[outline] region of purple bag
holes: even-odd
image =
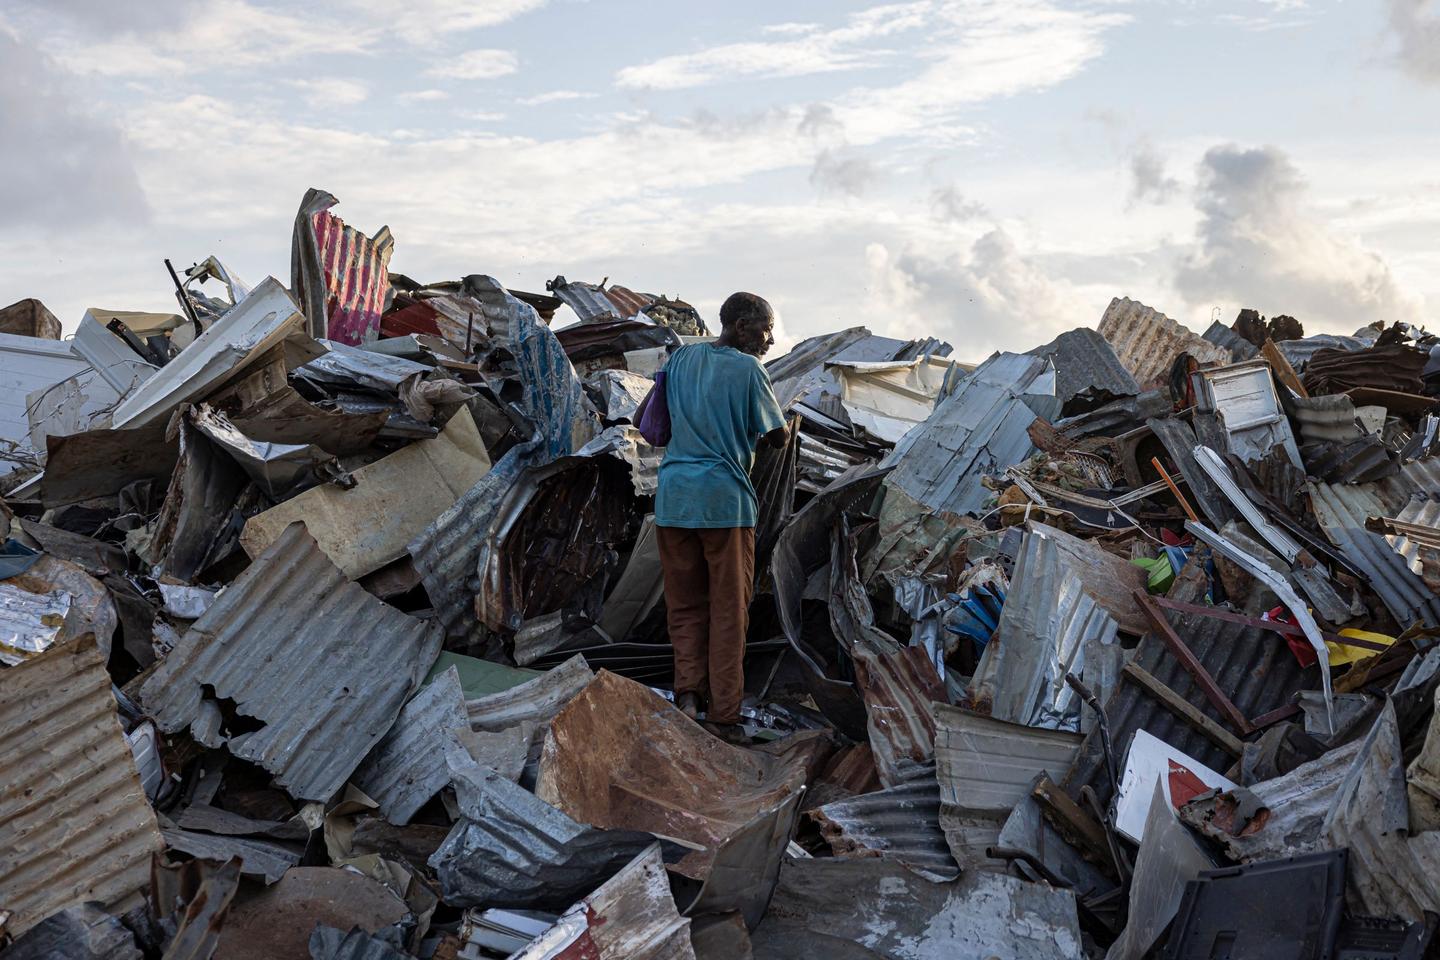
[[[671,422],[666,395],[666,373],[662,370],[656,374],[655,384],[641,405],[638,427],[641,434],[648,443],[656,447],[667,446],[671,438]]]

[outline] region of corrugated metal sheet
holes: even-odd
[[[878,859],[851,860],[815,858],[787,860],[768,917],[751,936],[757,958],[880,957],[901,960],[1079,960],[1084,957],[1073,892],[984,871],[967,871],[954,883],[936,884],[915,875],[899,864]]]
[[[1312,394],[1338,393],[1355,388],[1373,387],[1383,390],[1417,394],[1423,389],[1423,372],[1428,360],[1428,351],[1407,344],[1394,343],[1356,351],[1334,350],[1319,350],[1312,355],[1305,368],[1303,380],[1306,390]]]
[[[912,767],[904,781],[887,789],[833,802],[807,812],[807,816],[814,820],[837,857],[879,857],[895,859],[938,882],[955,879],[960,869],[952,854],[940,825],[941,793],[933,763]]]
[[[1297,372],[1303,371],[1304,366],[1318,350],[1333,349],[1353,351],[1363,350],[1373,345],[1376,334],[1372,330],[1368,339],[1353,336],[1313,335],[1302,339],[1282,341],[1276,344],[1281,353]]]
[[[1121,396],[1136,395],[1141,392],[1140,385],[1120,361],[1110,343],[1092,328],[1078,328],[1063,333],[1048,344],[1026,351],[1031,356],[1051,358],[1056,370],[1056,394],[1063,404],[1071,399],[1084,394]]]
[[[267,768],[293,797],[324,801],[337,791],[391,725],[436,658],[442,638],[435,625],[405,615],[344,578],[300,524],[292,525],[221,594],[141,688],[141,700],[165,733],[189,726],[196,738],[213,747],[224,744],[231,753]],[[222,703],[232,703],[238,719],[225,720],[220,732],[208,733],[223,716]],[[258,720],[260,729],[245,731]]]
[[[1041,526],[1027,530],[996,629],[985,648],[969,689],[969,698],[977,710],[1001,720],[1056,729],[1088,731],[1095,720],[1064,680],[1066,673],[1074,673],[1103,701],[1116,686],[1124,656],[1117,637],[1117,622],[1084,591],[1081,579],[1070,571],[1063,552]]]
[[[1146,424],[1164,446],[1167,454],[1186,482],[1185,496],[1217,529],[1240,516],[1224,493],[1195,460],[1193,451],[1197,444],[1196,434],[1192,426],[1179,418],[1161,417],[1147,420]],[[1142,474],[1153,475],[1142,464]]]
[[[1209,342],[1167,316],[1139,302],[1124,298],[1113,298],[1098,325],[1099,333],[1111,344],[1120,361],[1143,387],[1166,377],[1175,359],[1182,353],[1188,353],[1202,363],[1230,363],[1230,351]]]
[[[784,355],[765,363],[766,370],[776,388],[777,396],[783,393],[782,384],[791,379],[819,372],[825,361],[842,355],[846,349],[872,336],[871,332],[863,326],[859,326],[806,339]],[[881,359],[877,357],[849,358],[850,359]]]
[[[1366,517],[1386,515],[1384,501],[1373,485],[1347,485],[1310,482],[1309,487],[1313,510],[1327,537],[1368,577],[1370,584],[1403,630],[1419,619],[1431,626],[1440,626],[1440,599],[1391,547],[1384,536],[1364,529]]]
[[[1053,425],[1057,431],[1072,439],[1079,439],[1092,436],[1117,437],[1140,427],[1151,417],[1167,417],[1174,405],[1166,390],[1155,389],[1143,392],[1136,396],[1123,398],[1104,405],[1094,410],[1056,421]]]
[[[479,293],[493,328],[502,327],[504,345],[514,358],[523,390],[522,407],[537,432],[531,439],[505,453],[486,475],[409,545],[409,552],[447,636],[473,637],[477,624],[473,600],[479,588],[478,559],[481,539],[501,501],[503,495],[525,469],[571,453],[589,441],[599,425],[585,398],[582,384],[553,333],[537,320],[534,310],[505,292],[491,277],[466,278]]]
[[[509,960],[696,960],[689,933],[690,921],[681,917],[675,906],[658,844],[634,860],[592,894],[569,909],[554,925]]]
[[[1349,397],[1339,394],[1303,398],[1295,398],[1290,401],[1293,408],[1293,417],[1300,433],[1302,442],[1346,442],[1359,439],[1362,433],[1356,422],[1355,406]]]
[[[904,782],[902,770],[907,762],[922,763],[933,759],[935,728],[932,707],[935,702],[948,702],[947,690],[925,648],[907,647],[892,652],[876,654],[862,649],[853,653],[856,683],[864,698],[869,736],[881,782],[888,787]]]
[[[136,946],[133,935],[117,917],[112,916],[93,904],[81,904],[56,913],[34,926],[5,949],[6,960],[143,960],[144,956]]]
[[[449,774],[454,779],[461,816],[429,861],[436,873],[446,903],[456,906],[492,906],[537,909],[561,909],[653,843],[650,833],[599,829],[579,823],[524,788],[481,766],[453,744],[448,750]]]
[[[312,336],[354,345],[375,340],[379,334],[380,318],[389,284],[388,265],[395,243],[388,227],[383,227],[369,238],[328,211],[339,201],[326,192],[312,188],[304,196],[295,221],[292,243],[292,288],[304,306]]]
[[[1387,700],[1335,795],[1322,831],[1327,846],[1349,848],[1348,899],[1366,913],[1377,916],[1400,916],[1413,922],[1423,920],[1425,912],[1440,912],[1440,830],[1411,834],[1401,734],[1394,701]]]
[[[957,389],[937,405],[928,419],[905,435],[880,465],[894,468],[885,485],[897,486],[926,507],[961,514],[979,511],[994,496],[981,482],[984,476],[998,474],[1031,455],[1035,449],[1027,430],[1037,418],[1037,407],[1051,419],[1058,411],[1058,399],[1042,392],[1050,369],[1045,359],[999,353],[966,377]]]
[[[1296,690],[1319,688],[1321,680],[1318,665],[1302,669],[1283,639],[1267,631],[1237,623],[1188,614],[1166,614],[1176,632],[1244,716],[1251,718],[1289,705]],[[1227,769],[1234,759],[1198,730],[1176,716],[1134,681],[1124,677],[1105,707],[1118,762],[1123,762],[1135,731],[1142,729],[1213,769]],[[1130,661],[1151,674],[1217,723],[1226,724],[1190,675],[1153,632],[1142,638]],[[1076,799],[1082,786],[1091,784],[1104,804],[1111,793],[1098,731],[1092,731],[1082,744],[1080,755],[1062,785]],[[1196,603],[1200,598],[1179,581],[1171,599]]]
[[[204,397],[265,356],[271,348],[303,327],[304,318],[284,287],[274,277],[268,277],[251,291],[250,295],[228,311],[176,357],[134,390],[114,412],[112,424],[115,428],[138,427],[162,421],[181,403]]]
[[[1417,499],[1412,501],[1392,519],[1397,522],[1406,525],[1402,534],[1385,536],[1386,540],[1412,571],[1427,581],[1427,585],[1433,586],[1440,575],[1440,517],[1440,500],[1428,499]]]
[[[6,929],[19,935],[52,913],[85,901],[97,901],[119,912],[133,905],[134,895],[148,881],[151,855],[164,849],[156,818],[145,796],[132,755],[117,718],[110,678],[92,638],[83,638],[0,673],[0,865],[0,906],[11,914]]]
[[[196,831],[167,827],[163,827],[161,831],[167,848],[201,859],[223,862],[235,856],[243,859],[243,873],[248,876],[258,877],[268,884],[278,882],[288,869],[299,864],[304,852],[303,844],[292,849],[282,844],[258,838],[224,835],[214,835]]]
[[[1056,780],[1068,770],[1078,754],[1082,738],[1078,734],[1008,723],[945,705],[936,705],[936,761],[941,804],[939,820],[953,854],[963,867],[984,861],[987,847],[994,845],[1011,810],[1026,796],[1035,777],[1043,771]]]
[[[645,686],[603,670],[553,721],[543,749],[535,794],[576,820],[602,828],[644,830],[684,840],[700,847],[673,868],[683,875],[699,878],[707,873],[716,847],[761,811],[772,809],[807,780],[804,757],[778,757],[729,745],[711,735]]]
[[[606,292],[600,285],[579,281],[568,281],[562,276],[558,276],[554,280],[546,282],[546,288],[574,311],[582,323],[597,321],[608,317],[627,318],[634,315],[635,311],[628,313],[621,313],[612,299],[606,296]]]
[[[398,825],[406,825],[414,813],[450,781],[444,748],[448,741],[450,731],[468,726],[466,708],[457,669],[452,666],[433,679],[405,705],[394,725],[356,770],[351,781],[377,803],[387,822]]]
[[[1238,334],[1230,327],[1216,320],[1204,332],[1203,339],[1229,351],[1232,359],[1236,361],[1250,360],[1257,355],[1259,350],[1253,343]]]

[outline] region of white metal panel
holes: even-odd
[[[27,412],[27,398],[32,394],[90,368],[88,362],[72,354],[67,343],[58,341],[4,334],[0,334],[0,441],[7,441],[25,449],[30,449],[30,424]],[[0,474],[9,473],[14,467],[13,463],[0,460]]]

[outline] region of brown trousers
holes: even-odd
[[[743,666],[749,607],[753,592],[755,537],[754,528],[693,529],[672,527],[656,527],[657,543],[662,566],[669,633],[674,650],[675,694],[694,693],[703,699],[709,694],[708,719],[715,723],[738,723],[744,684]]]

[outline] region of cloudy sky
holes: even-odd
[[[1348,332],[1375,319],[1429,321],[1440,307],[1440,4],[1432,0],[965,0],[677,3],[625,0],[342,0],[287,4],[249,0],[0,0],[0,303],[39,296],[72,328],[86,308],[174,309],[162,257],[186,264],[215,253],[252,284],[270,273],[288,282],[290,224],[306,187],[323,187],[341,199],[336,213],[368,232],[388,223],[397,239],[392,269],[431,281],[479,272],[532,291],[557,274],[687,298],[711,318],[729,291],[749,288],[777,304],[789,340],[855,323],[897,336],[945,336],[969,359],[999,348],[1028,348],[1069,327],[1095,324],[1112,295],[1134,296],[1201,330],[1216,309],[1228,323],[1241,305],[1299,317],[1309,331]]]

